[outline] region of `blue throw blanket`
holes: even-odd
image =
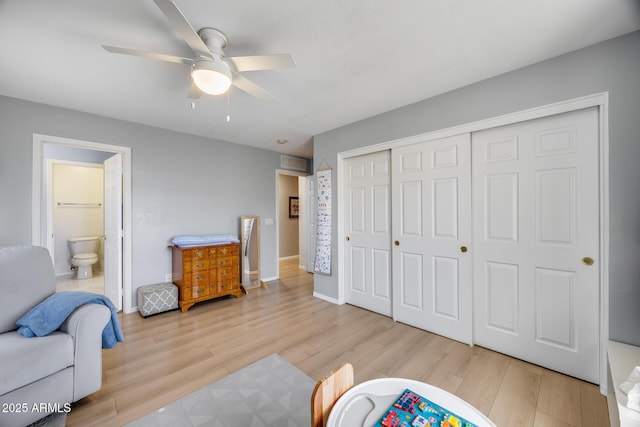
[[[106,349],[114,347],[119,341],[123,343],[124,339],[115,307],[108,298],[102,295],[86,292],[60,292],[50,296],[19,319],[16,323],[19,327],[18,333],[25,337],[44,336],[58,329],[75,309],[85,304],[95,303],[107,306],[111,311],[111,319],[104,329],[102,335],[102,348]]]

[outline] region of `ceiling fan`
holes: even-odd
[[[109,52],[136,56],[188,65],[192,67],[191,75],[193,83],[188,96],[192,98],[198,98],[202,92],[213,95],[225,94],[231,85],[259,98],[276,98],[268,92],[239,73],[247,71],[267,70],[296,67],[290,54],[261,55],[229,57],[225,56],[223,49],[227,44],[227,36],[218,29],[206,27],[196,32],[173,1],[167,0],[153,0],[170,22],[175,30],[193,51],[193,57],[182,57],[103,45],[101,46]]]

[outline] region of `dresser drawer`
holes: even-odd
[[[210,296],[214,296],[218,294],[219,293],[218,286],[218,282],[216,281],[211,281],[209,287]]]
[[[191,259],[183,259],[182,265],[182,269],[183,273],[187,273],[192,271],[192,263]]]
[[[194,250],[190,250],[191,255],[191,259],[194,261],[198,260],[207,259],[208,257],[208,251],[205,249],[192,249]]]
[[[188,273],[184,273],[182,279],[183,280],[178,283],[181,287],[191,287],[192,285],[192,275],[194,275],[190,272]]]
[[[182,301],[188,301],[194,299],[205,297],[209,295],[209,285],[204,286],[193,286],[189,288],[185,288],[181,289],[182,293]]]
[[[231,256],[239,254],[238,245],[234,245],[232,246],[223,246],[218,248],[218,256]]]
[[[238,274],[237,267],[236,267],[230,266],[232,267],[218,268],[218,281],[221,281],[226,280],[230,278],[236,278],[237,280]]]
[[[219,257],[217,261],[217,266],[218,268],[229,267],[233,265],[233,258],[229,256],[225,257]]]
[[[233,279],[223,281],[219,282],[218,287],[218,292],[221,293],[231,290],[236,289],[239,287],[237,280]]]
[[[210,247],[212,248],[208,248],[208,257],[210,260],[214,260],[217,258],[218,254],[218,248],[216,247]]]
[[[210,282],[210,276],[209,272],[205,271],[200,271],[202,272],[193,272],[192,275],[192,282],[191,282],[193,286],[204,285],[208,285]]]
[[[192,299],[195,299],[210,295],[209,286],[207,285],[205,286],[193,286],[191,289]]]
[[[192,261],[192,270],[193,272],[202,271],[208,270],[210,261],[207,259],[198,259]]]

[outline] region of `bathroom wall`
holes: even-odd
[[[53,172],[53,197],[54,267],[57,276],[71,273],[70,253],[67,241],[69,237],[86,236],[102,236],[104,228],[103,193],[104,173],[102,165],[83,165],[63,163],[56,163],[52,164]],[[95,270],[100,270],[102,265],[100,261],[93,266]],[[101,249],[98,253],[101,261],[102,257]]]

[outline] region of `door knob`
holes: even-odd
[[[469,249],[465,246],[461,246],[460,249],[460,250],[462,253],[466,253],[468,250]]]
[[[400,244],[401,243],[397,240],[394,242],[395,246],[399,246]]]
[[[589,266],[593,265],[595,261],[590,257],[584,257],[582,260],[582,262],[584,265]]]
[[[350,237],[348,236],[346,236],[346,241],[350,241]]]

